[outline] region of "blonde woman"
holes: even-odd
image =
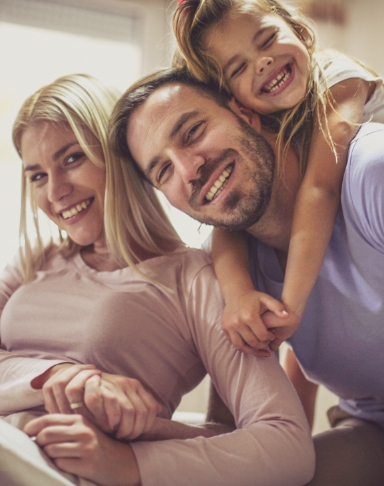
[[[94,79],[81,75],[63,77],[27,99],[14,125],[14,141],[23,163],[25,212],[30,200],[38,236],[40,218],[49,218],[61,235],[46,245],[39,236],[37,246],[31,243],[28,228],[21,230],[24,242],[20,258],[8,265],[0,279],[1,317],[0,386],[0,412],[6,419],[0,422],[0,478],[6,485],[77,484],[122,485],[253,484],[257,475],[259,484],[290,485],[304,484],[313,475],[313,450],[307,425],[298,399],[275,358],[259,361],[236,352],[221,333],[222,298],[208,256],[198,250],[186,250],[166,218],[152,190],[122,159],[110,157],[106,142],[107,121],[116,96]],[[169,420],[184,394],[196,386],[208,372],[218,392],[235,417],[237,431],[213,422],[198,428]],[[34,442],[9,423],[24,429]],[[42,451],[52,459],[43,460]]]

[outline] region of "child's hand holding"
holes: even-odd
[[[268,311],[280,321],[284,321],[289,315],[285,310],[283,304],[267,294],[252,289],[244,293],[232,297],[227,303],[224,310],[222,325],[224,332],[229,340],[234,346],[238,350],[247,354],[253,354],[258,357],[266,357],[270,356],[269,346],[275,338],[275,334],[268,330],[261,317],[264,313]]]
[[[298,328],[301,320],[302,316],[290,311],[286,312],[283,318],[280,317],[275,313],[268,311],[263,314],[262,319],[264,324],[270,332],[274,333],[274,340],[270,342],[270,347],[271,351],[276,351],[283,342],[294,334]]]

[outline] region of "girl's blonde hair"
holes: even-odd
[[[25,101],[18,114],[13,127],[13,144],[22,159],[21,143],[24,132],[30,127],[45,123],[56,123],[71,128],[87,157],[96,165],[106,170],[106,187],[104,216],[107,241],[117,261],[134,267],[141,259],[139,255],[145,254],[158,255],[170,252],[182,245],[180,240],[164,212],[152,188],[127,171],[122,180],[118,180],[114,173],[114,168],[119,166],[122,162],[111,157],[107,140],[108,121],[120,93],[116,89],[104,85],[90,75],[76,74],[62,77],[39,90]],[[20,256],[24,282],[30,282],[43,263],[48,250],[55,248],[68,257],[79,250],[79,246],[58,228],[59,234],[59,242],[55,241],[52,234],[48,242],[44,242],[41,235],[39,210],[23,170],[20,223]],[[35,235],[31,238],[27,222],[27,212],[31,211]],[[89,133],[98,140],[99,146],[89,145],[86,138]],[[100,147],[103,155],[102,160],[97,154]],[[32,243],[36,236],[36,244]]]
[[[245,13],[257,15],[264,14],[272,14],[280,17],[289,25],[308,51],[312,65],[310,77],[308,82],[306,95],[302,101],[293,108],[271,115],[261,117],[264,125],[277,134],[277,158],[279,171],[282,175],[283,167],[282,160],[284,160],[289,147],[296,138],[300,140],[300,154],[299,158],[301,172],[303,176],[308,155],[313,126],[314,116],[320,121],[320,127],[333,149],[333,145],[326,122],[326,106],[333,103],[326,86],[323,72],[314,55],[315,49],[315,34],[305,17],[292,7],[275,0],[184,0],[177,8],[173,17],[173,27],[178,46],[174,56],[173,64],[178,67],[184,64],[197,79],[204,82],[215,80],[225,90],[230,91],[218,62],[209,52],[206,45],[207,34],[218,25],[229,12]]]

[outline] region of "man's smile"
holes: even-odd
[[[226,167],[219,177],[214,183],[205,197],[205,199],[209,202],[216,198],[223,190],[228,181],[233,169],[233,164],[231,164],[227,167]]]

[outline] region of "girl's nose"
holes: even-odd
[[[273,63],[273,58],[269,57],[263,57],[259,59],[256,65],[256,70],[257,74],[262,74],[267,67],[272,65]]]

